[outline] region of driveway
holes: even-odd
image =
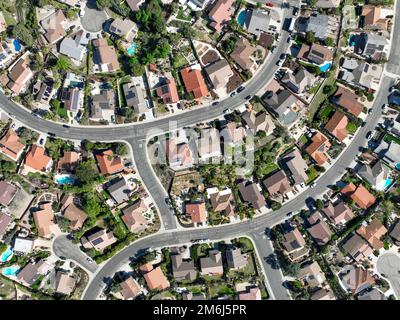
[[[107,19],[107,15],[104,11],[100,10],[96,7],[96,1],[92,0],[89,0],[87,3],[85,9],[84,7],[85,12],[83,16],[82,18],[81,16],[81,24],[85,31],[96,33],[102,30],[103,26],[103,25]]]
[[[389,281],[394,292],[397,298],[400,299],[400,256],[393,253],[387,253],[382,255],[378,259],[376,264],[377,270],[381,275]]]

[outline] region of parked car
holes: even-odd
[[[249,95],[245,97],[245,100],[249,100],[251,97],[251,95]]]
[[[242,92],[245,88],[244,86],[240,86],[237,90],[237,94],[238,93]]]
[[[233,112],[229,107],[227,110],[226,108],[223,112],[224,114],[228,114]]]
[[[369,130],[366,135],[366,138],[369,139],[370,139],[370,138],[372,134],[371,130],[370,132]]]
[[[269,2],[268,1],[265,5],[269,7],[274,7],[273,3]]]
[[[314,188],[316,185],[316,184],[314,181],[311,185],[310,183],[310,188]]]
[[[234,92],[231,93],[230,96],[231,97],[235,96],[236,94],[235,90]]]
[[[219,104],[219,101],[216,101],[211,104],[214,106],[215,106]]]

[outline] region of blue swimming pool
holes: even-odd
[[[400,163],[397,163],[395,166],[396,169],[400,170]]]
[[[356,35],[355,36],[354,34],[350,36],[349,39],[349,45],[351,46],[355,46],[356,42],[355,43]]]
[[[62,175],[55,178],[55,182],[60,185],[70,184],[74,184],[75,180],[75,178],[73,176],[69,175]]]
[[[1,254],[0,258],[0,262],[6,262],[12,257],[13,253],[13,251],[11,247],[7,247],[9,248]]]
[[[21,49],[21,45],[18,39],[14,39],[13,42],[14,48],[16,52],[19,52]]]
[[[321,72],[326,72],[331,68],[332,64],[331,62],[325,62],[324,64],[319,67]]]
[[[130,46],[129,48],[128,46],[127,52],[129,56],[133,56],[135,53],[137,48],[137,44],[133,42]]]
[[[2,275],[9,276],[15,276],[17,274],[20,269],[21,268],[17,265],[15,265],[5,268],[4,269],[2,273],[4,274]]]
[[[237,20],[238,24],[242,27],[243,27],[246,20],[247,13],[246,10],[242,10],[238,15]]]

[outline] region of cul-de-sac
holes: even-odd
[[[392,0],[0,0],[0,300],[400,300],[400,3]]]

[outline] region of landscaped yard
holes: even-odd
[[[356,123],[352,122],[349,122],[346,127],[347,131],[348,129],[349,134],[354,134],[356,131],[358,127]]]
[[[312,182],[318,177],[318,173],[314,166],[311,166],[306,172],[308,177],[308,181],[307,179],[306,184],[308,184]]]
[[[387,133],[384,137],[384,141],[386,142],[390,142],[392,141],[398,144],[400,144],[400,139],[392,135],[388,134]]]
[[[178,69],[183,66],[187,64],[188,63],[186,59],[182,54],[183,53],[178,53],[173,56],[173,67],[176,69]]]

